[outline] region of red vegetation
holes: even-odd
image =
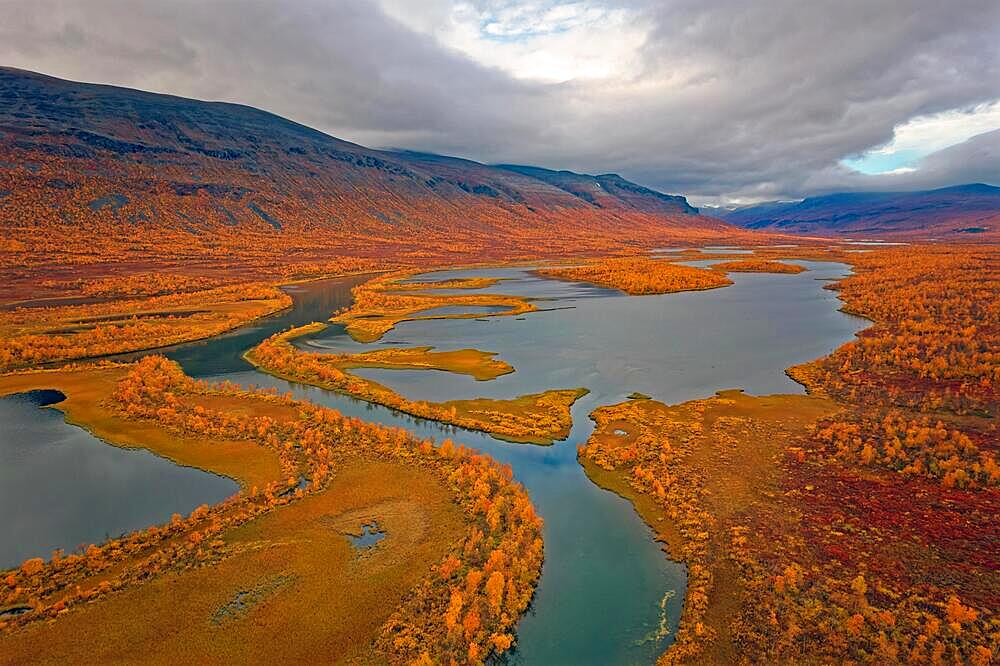
[[[991,663],[1000,648],[996,632],[1000,563],[995,545],[1000,539],[996,417],[1000,408],[1000,254],[995,247],[917,246],[850,256],[858,273],[836,284],[849,311],[871,318],[874,325],[827,357],[789,370],[815,394],[833,397],[837,402],[787,396],[718,398],[669,408],[649,400],[597,409],[598,429],[580,453],[582,459],[611,473],[661,506],[675,535],[666,535],[673,556],[689,564],[689,580],[682,624],[663,662],[745,659],[757,663]]]
[[[1000,403],[1000,254],[996,247],[924,246],[879,251],[851,258],[858,273],[834,285],[846,303],[845,310],[874,320],[875,324],[829,356],[812,364],[802,379],[809,387],[821,387],[836,397],[854,403],[892,405],[925,411],[946,410],[962,414],[975,413],[997,417]]]

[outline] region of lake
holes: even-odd
[[[12,567],[31,557],[49,558],[55,548],[70,553],[79,547],[98,543],[155,524],[168,522],[174,512],[186,515],[201,504],[216,504],[239,490],[234,480],[176,464],[142,449],[124,449],[109,445],[81,428],[65,423],[63,412],[44,406],[61,401],[64,396],[56,391],[33,391],[0,398],[0,521],[5,525],[0,545],[0,569]]]

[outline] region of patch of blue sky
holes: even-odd
[[[1000,128],[1000,100],[931,114],[916,116],[893,127],[893,140],[842,160],[841,164],[861,173],[870,175],[881,174],[904,173],[918,169],[920,160],[935,152],[963,142],[980,134]]]
[[[856,157],[842,160],[842,164],[862,174],[871,175],[890,173],[900,173],[906,170],[915,170],[917,162],[928,153],[915,149],[891,152],[872,151]]]

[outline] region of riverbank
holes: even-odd
[[[741,585],[735,569],[726,552],[732,529],[738,528],[738,516],[772,497],[777,484],[770,460],[783,452],[786,440],[804,431],[811,421],[836,409],[831,402],[802,396],[770,396],[755,399],[738,391],[726,391],[713,398],[669,406],[657,401],[639,399],[597,409],[592,415],[597,427],[578,455],[592,481],[634,502],[637,511],[666,545],[670,558],[688,565],[688,580],[684,609],[673,643],[660,662],[679,663],[694,659],[709,663],[727,663],[736,660],[737,651],[729,624],[741,601]],[[741,432],[747,441],[739,445],[732,433]]]
[[[200,659],[298,655],[304,659],[320,650],[338,660],[377,652],[390,661],[411,661],[426,651],[436,659],[459,655],[476,663],[511,646],[510,629],[531,598],[541,565],[540,525],[523,490],[491,460],[452,446],[437,448],[396,431],[340,417],[336,412],[268,394],[248,393],[232,386],[209,386],[185,378],[174,364],[151,356],[132,366],[12,375],[0,379],[3,392],[56,386],[68,397],[61,406],[77,422],[125,446],[152,436],[143,446],[188,464],[234,475],[246,490],[217,506],[199,508],[190,516],[51,561],[31,560],[0,579],[0,600],[24,613],[0,617],[0,647],[5,655],[22,655],[37,663],[89,660],[120,661],[151,650],[166,663],[183,656]],[[370,551],[355,553],[345,535],[374,520],[387,535]],[[451,637],[445,610],[455,603],[452,587],[460,583],[466,591],[461,610],[467,632]],[[93,641],[81,642],[78,637],[93,625],[109,628]],[[497,558],[483,540],[485,536],[510,556]],[[283,639],[304,632],[291,646]]]
[[[435,369],[471,375],[477,379],[491,379],[514,371],[510,365],[494,359],[494,354],[469,349],[447,352],[434,352],[428,347],[381,350],[356,354],[322,354],[303,352],[292,346],[291,340],[322,331],[326,326],[319,322],[274,335],[243,356],[259,370],[283,379],[335,391],[419,417],[489,434],[513,442],[548,445],[567,436],[572,425],[570,409],[575,401],[587,393],[587,389],[550,390],[506,400],[481,398],[440,402],[412,401],[379,383],[349,373],[350,368],[369,367],[400,369]]]
[[[666,545],[670,557],[688,564],[688,587],[680,628],[660,663],[731,663],[742,657],[757,661],[813,659],[817,656],[890,659],[946,654],[977,664],[994,650],[988,609],[997,574],[964,554],[990,548],[990,496],[972,492],[953,492],[920,480],[900,482],[865,473],[822,455],[812,423],[837,416],[842,408],[830,400],[804,396],[750,396],[731,390],[711,399],[671,406],[647,399],[601,408],[592,414],[598,427],[580,452],[581,463],[594,482],[627,498]],[[955,580],[963,580],[961,597],[950,586]],[[915,510],[920,517],[898,518]]]
[[[996,348],[992,340],[968,336],[996,318],[980,309],[985,294],[1000,289],[994,252],[923,246],[851,258],[861,271],[831,287],[842,291],[845,307],[873,321],[872,326],[825,358],[788,368],[789,376],[807,386],[812,397],[778,396],[752,397],[729,391],[709,400],[670,406],[651,400],[635,400],[593,411],[597,427],[579,455],[590,479],[630,500],[667,546],[671,557],[689,564],[688,589],[680,628],[660,663],[730,663],[740,658],[763,662],[831,659],[989,664],[999,647],[992,632],[1000,582],[990,544],[995,540],[1000,468],[996,461],[996,396],[988,361]]]

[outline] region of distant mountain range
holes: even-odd
[[[749,229],[783,233],[822,235],[832,234],[858,236],[911,235],[922,237],[966,237],[982,234],[992,235],[1000,233],[1000,187],[983,184],[969,184],[927,191],[901,192],[869,192],[839,193],[807,198],[797,202],[772,202],[744,207],[729,211],[712,211],[715,215],[735,225]]]
[[[249,106],[187,99],[111,86],[76,83],[15,69],[0,68],[0,266],[21,263],[198,262],[206,263],[239,258],[242,267],[287,261],[346,256],[460,260],[601,251],[660,244],[684,237],[715,239],[745,233],[697,211],[683,197],[664,194],[612,174],[596,176],[517,165],[492,166],[457,158],[407,151],[371,150]]]

